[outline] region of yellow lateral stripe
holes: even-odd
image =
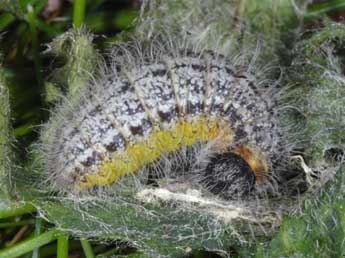
[[[142,167],[155,161],[164,153],[171,153],[181,148],[181,147],[190,146],[198,142],[205,142],[226,134],[226,145],[230,145],[233,139],[233,135],[228,123],[219,119],[210,120],[205,117],[200,117],[190,122],[181,119],[170,129],[165,130],[155,129],[146,140],[129,145],[123,152],[117,153],[114,159],[104,161],[97,174],[85,175],[85,182],[78,182],[77,187],[82,189],[89,188],[96,185],[107,185],[116,181],[121,177],[134,173]]]

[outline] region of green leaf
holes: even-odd
[[[319,3],[311,4],[308,7],[308,11],[306,17],[308,18],[329,12],[343,9],[345,6],[345,1],[343,0],[327,0],[329,1],[324,1]]]
[[[0,31],[2,31],[13,22],[15,21],[15,16],[13,16],[13,15],[9,13],[5,13],[0,16]]]

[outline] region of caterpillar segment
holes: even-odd
[[[68,192],[115,184],[130,175],[138,176],[151,167],[155,167],[156,173],[160,160],[172,159],[178,165],[177,157],[181,152],[196,147],[212,145],[212,150],[200,164],[193,164],[191,171],[186,171],[182,180],[189,180],[210,192],[225,198],[249,193],[255,184],[264,183],[267,175],[272,170],[278,147],[277,139],[280,133],[276,131],[275,118],[269,103],[255,86],[255,80],[244,74],[237,74],[227,59],[219,55],[206,52],[199,54],[189,54],[172,57],[166,56],[154,61],[124,69],[102,82],[98,89],[94,91],[92,84],[86,91],[84,99],[65,116],[64,120],[55,132],[53,143],[47,147],[49,173],[57,185],[63,185]],[[158,171],[161,176],[176,178],[177,169],[169,171]],[[191,152],[193,157],[188,157],[193,163],[197,163],[199,152]]]

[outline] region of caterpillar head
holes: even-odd
[[[242,197],[247,195],[253,190],[255,182],[255,176],[253,171],[247,162],[242,158],[238,155],[233,153],[223,153],[215,156],[211,159],[205,171],[201,182],[209,191],[226,199],[230,199],[238,197]]]

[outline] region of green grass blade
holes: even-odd
[[[18,257],[22,255],[31,251],[36,248],[47,244],[55,240],[56,240],[57,235],[57,231],[55,230],[51,230],[31,239],[25,240],[9,248],[3,249],[5,250],[0,251],[0,258],[11,258]]]
[[[37,19],[33,8],[30,4],[27,9],[28,13],[27,12],[29,26],[30,28],[31,35],[32,41],[32,47],[34,56],[34,60],[36,75],[37,80],[40,86],[41,86],[43,81],[41,71],[42,71],[41,60],[39,54],[39,44],[37,28]]]
[[[23,220],[11,222],[8,222],[0,223],[0,230],[1,228],[16,227],[30,224],[34,224],[34,220],[33,219],[29,219],[27,220]]]
[[[25,214],[34,212],[36,211],[35,207],[34,207],[30,204],[24,204],[20,206],[7,209],[0,210],[0,219],[17,216]]]
[[[345,0],[330,0],[328,1],[310,5],[308,8],[307,18],[308,17],[318,15],[332,11],[335,11],[341,9],[345,7]]]

